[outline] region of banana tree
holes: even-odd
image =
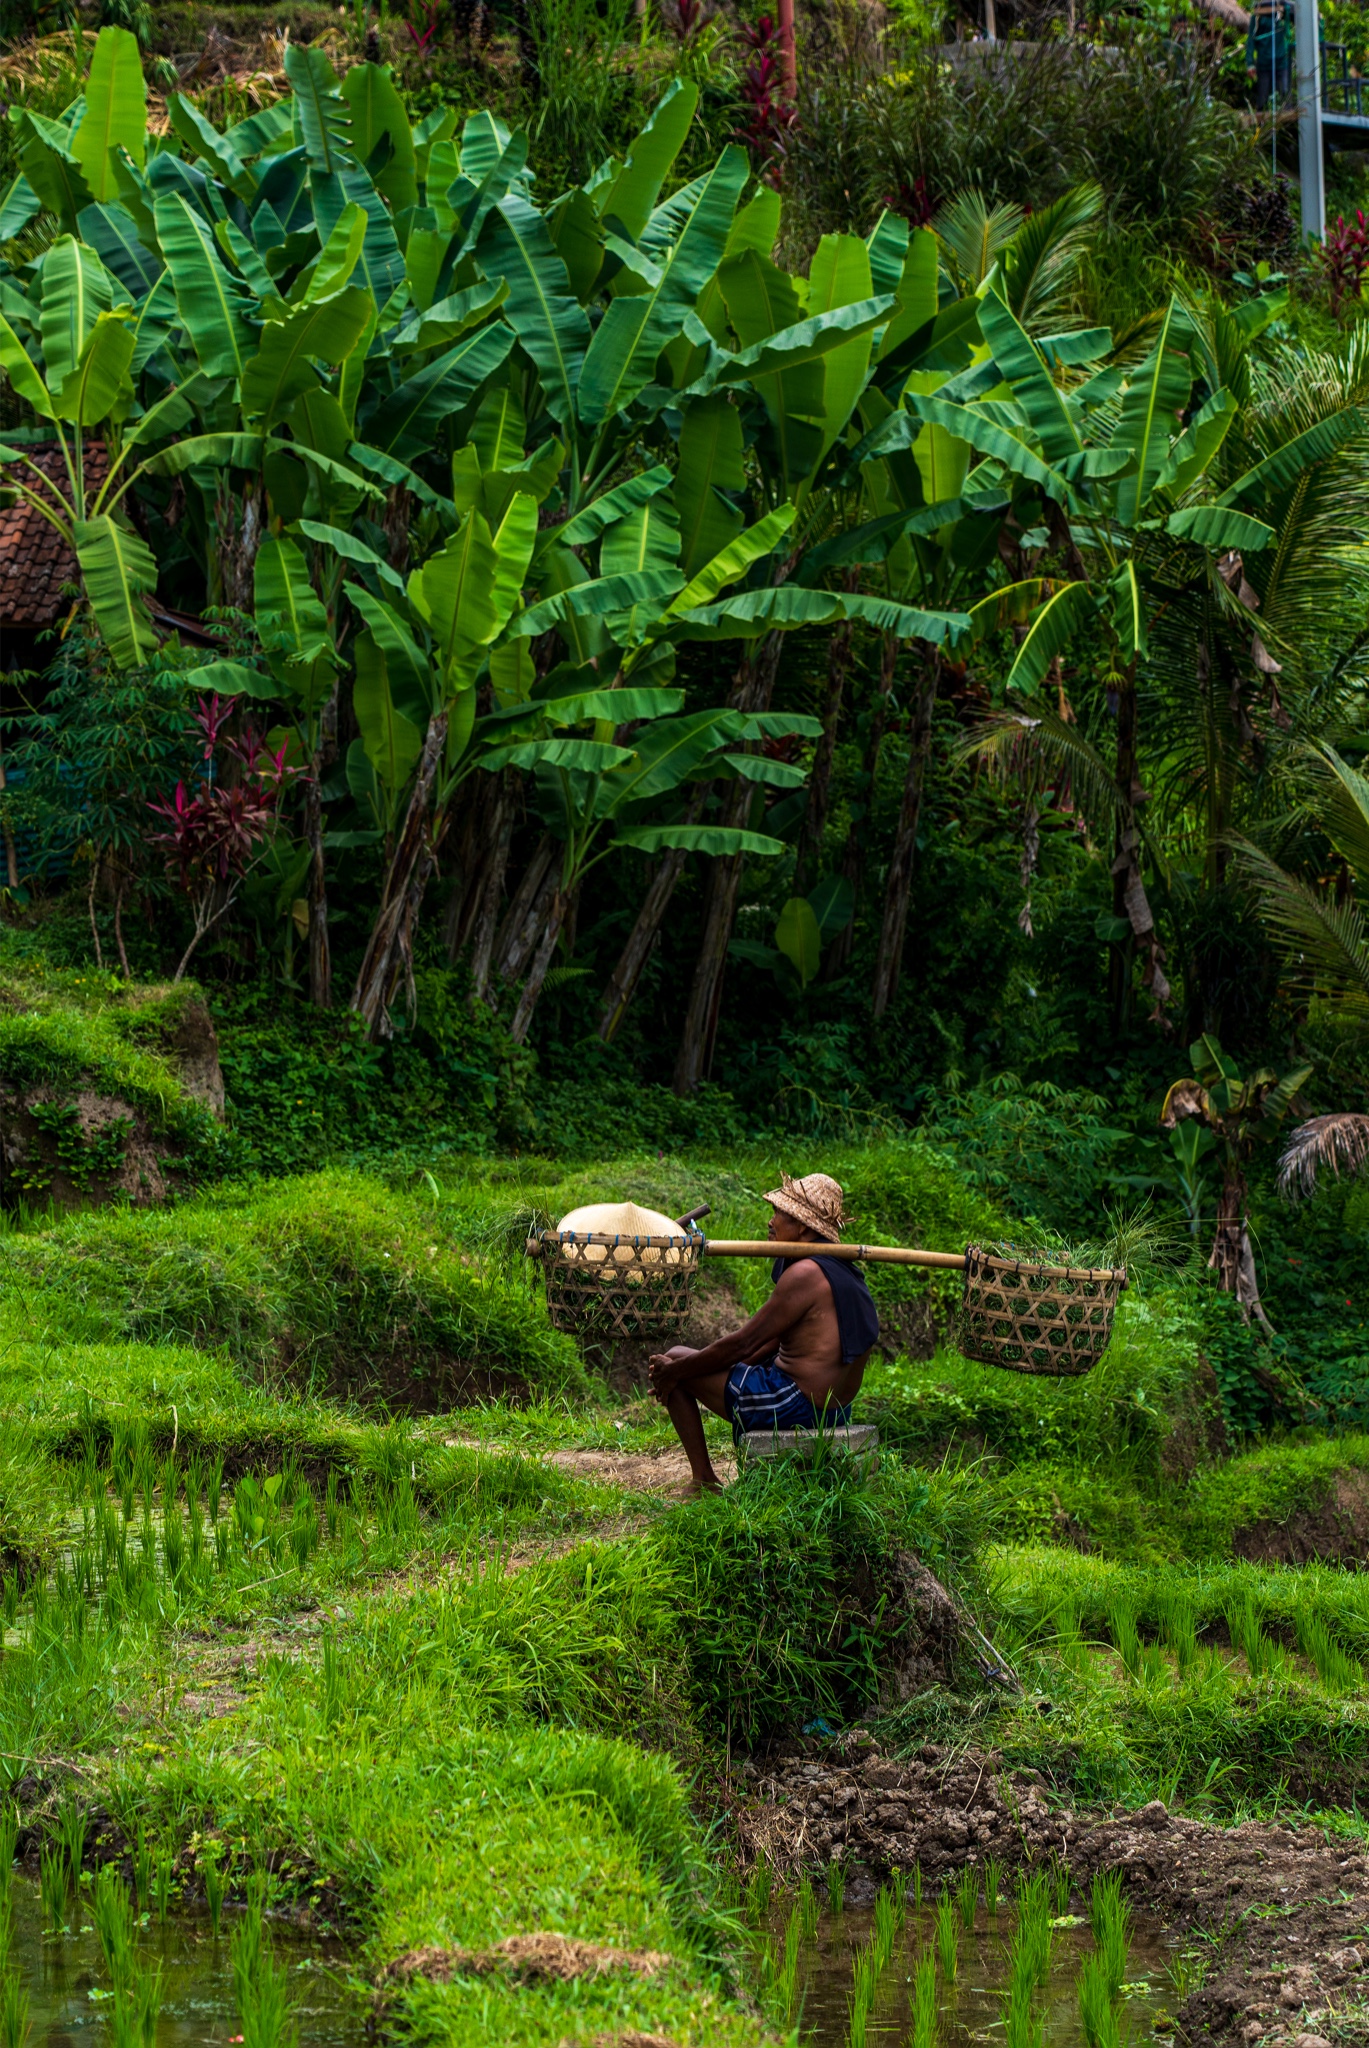
[[[1220,604],[1229,601],[1221,569],[1233,554],[1253,554],[1271,543],[1273,530],[1243,507],[1260,486],[1259,465],[1216,488],[1213,467],[1239,409],[1232,392],[1207,386],[1196,404],[1193,325],[1177,300],[1166,309],[1152,350],[1134,370],[1112,359],[1112,336],[1103,329],[1035,341],[994,291],[979,300],[979,323],[989,354],[935,393],[909,392],[906,409],[920,421],[941,427],[973,451],[965,491],[995,485],[1009,497],[1014,566],[1032,569],[980,601],[972,610],[978,636],[1013,627],[1021,635],[1006,677],[1007,690],[1026,703],[990,721],[981,743],[1002,750],[1019,740],[1023,708],[1042,743],[1082,760],[1088,752],[1055,707],[1034,695],[1070,646],[1082,641],[1098,647],[1116,732],[1109,796],[1114,831],[1112,992],[1115,1022],[1125,1014],[1134,945],[1146,955],[1145,979],[1158,1015],[1170,995],[1163,955],[1143,879],[1137,681],[1153,617],[1179,592],[1203,581]],[[875,439],[873,453],[913,441],[914,423],[893,418]],[[1064,576],[1039,573],[1051,554],[1061,557]]]
[[[1235,1296],[1246,1321],[1253,1314],[1267,1330],[1269,1325],[1261,1300],[1247,1218],[1247,1169],[1257,1145],[1271,1136],[1313,1071],[1308,1065],[1280,1074],[1269,1068],[1246,1074],[1209,1033],[1189,1047],[1194,1074],[1172,1084],[1159,1117],[1162,1128],[1174,1132],[1183,1120],[1196,1119],[1217,1138],[1223,1150],[1223,1177],[1214,1237],[1208,1263],[1217,1273],[1220,1290]]]

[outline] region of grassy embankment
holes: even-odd
[[[103,1852],[142,1832],[168,1849],[192,1897],[216,1854],[240,1887],[251,1867],[352,1930],[368,1971],[415,1947],[476,1950],[535,1927],[674,1956],[667,1971],[528,1986],[470,1973],[395,1989],[405,2014],[449,2040],[549,2041],[630,2025],[709,2042],[754,2039],[760,2022],[733,1994],[730,1920],[703,1834],[728,1753],[820,1714],[838,1723],[870,1708],[897,1647],[882,1596],[891,1550],[908,1543],[966,1589],[1024,1677],[1021,1701],[934,1689],[886,1718],[885,1735],[911,1744],[971,1726],[1078,1801],[1166,1797],[1221,1816],[1275,1804],[1347,1809],[1364,1783],[1368,1727],[1353,1668],[1369,1651],[1369,1603],[1345,1571],[1260,1564],[1286,1532],[1353,1522],[1369,1440],[1308,1440],[1214,1460],[1220,1429],[1186,1291],[1151,1285],[1128,1297],[1105,1365],[1078,1384],[1019,1381],[941,1352],[877,1360],[865,1401],[892,1447],[877,1491],[789,1472],[686,1507],[582,1481],[544,1459],[558,1446],[658,1446],[669,1434],[650,1402],[612,1400],[501,1253],[523,1213],[626,1191],[673,1211],[709,1199],[718,1234],[751,1233],[776,1160],[625,1160],[563,1176],[551,1162],[480,1163],[407,1191],[355,1173],[219,1188],[163,1212],[85,1214],[0,1239],[0,1534],[5,1574],[0,1765],[36,1822],[50,1824],[71,1783],[114,1818]],[[847,1184],[864,1236],[953,1246],[1004,1227],[943,1158],[912,1142],[823,1159]],[[919,1349],[947,1283],[877,1273],[888,1328]],[[767,1285],[759,1264],[721,1278],[744,1310]],[[189,1121],[169,1074],[122,1073]],[[92,1056],[77,1024],[57,1016],[70,1064]],[[55,1041],[28,1024],[28,1056],[37,1072]]]

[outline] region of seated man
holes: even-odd
[[[878,1332],[878,1315],[864,1279],[848,1261],[812,1257],[776,1260],[772,1272],[776,1288],[765,1306],[737,1331],[697,1350],[681,1345],[650,1359],[650,1384],[672,1419],[690,1463],[693,1493],[721,1486],[709,1459],[699,1410],[701,1404],[731,1422],[736,1440],[747,1432],[845,1426]],[[768,1233],[771,1242],[839,1242],[843,1219],[843,1189],[827,1175],[814,1174],[795,1182],[782,1174],[782,1187],[765,1196],[773,1211]]]

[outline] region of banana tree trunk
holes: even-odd
[[[612,1040],[635,993],[641,975],[657,939],[668,908],[688,857],[685,850],[671,849],[656,868],[629,936],[603,993],[596,1035],[605,1043]],[[684,821],[696,823],[703,808],[704,790],[696,790],[687,808]]]
[[[888,720],[889,706],[901,642],[894,633],[885,633],[882,638],[880,668],[863,752],[860,785],[863,805],[860,817],[853,817],[848,830],[841,872],[852,888],[853,916],[845,928],[832,940],[824,967],[824,979],[834,979],[846,970],[852,951],[868,850],[877,771]]]
[[[692,1095],[711,1070],[720,1011],[723,980],[744,856],[717,856],[711,863],[706,891],[703,931],[672,1081],[673,1092],[681,1096]],[[769,634],[756,657],[742,662],[729,700],[731,707],[752,712],[768,711],[773,694],[782,640],[780,633]],[[729,785],[721,823],[734,829],[744,825],[749,813],[754,786],[743,780]]]
[[[1117,726],[1115,777],[1118,800],[1118,818],[1112,869],[1114,918],[1125,921],[1130,930],[1111,946],[1109,966],[1109,995],[1114,1037],[1120,1037],[1126,1026],[1130,1005],[1133,960],[1138,949],[1146,956],[1144,983],[1154,1002],[1150,1021],[1163,1023],[1163,1009],[1172,992],[1164,971],[1165,953],[1158,938],[1143,881],[1138,809],[1147,799],[1139,774],[1138,710],[1134,663],[1117,694]]]
[[[1238,1160],[1229,1157],[1225,1167],[1214,1240],[1208,1264],[1217,1273],[1220,1290],[1234,1296],[1246,1322],[1253,1315],[1268,1332],[1272,1330],[1262,1303],[1247,1219],[1247,1189],[1244,1174]]]
[[[558,884],[555,862],[556,847],[549,836],[544,834],[525,870],[494,940],[493,970],[503,982],[516,980],[533,955],[541,928],[539,917],[548,906]]]
[[[899,817],[886,883],[886,894],[872,994],[872,1015],[877,1021],[885,1014],[899,985],[916,853],[916,845],[940,670],[940,657],[933,655],[913,702],[910,730],[910,748]]]
[[[327,1009],[332,1006],[332,970],[324,855],[321,786],[324,774],[336,759],[337,693],[336,684],[320,716],[320,734],[306,789],[305,834],[310,853],[308,884],[309,925],[308,929],[309,1001],[314,1008]]]
[[[711,863],[705,897],[703,931],[681,1041],[672,1078],[672,1088],[678,1097],[693,1094],[712,1069],[726,963],[735,916],[736,902],[744,855],[716,856]],[[730,787],[721,823],[734,829],[746,823],[753,787],[744,781]]]
[[[795,896],[806,895],[810,879],[820,872],[824,837],[830,803],[832,771],[845,687],[853,650],[854,623],[846,620],[830,636],[826,694],[822,714],[822,731],[815,752],[805,813],[799,836],[793,890]],[[859,572],[849,572],[843,581],[846,590],[855,590]]]
[[[510,1027],[510,1034],[516,1044],[524,1044],[561,933],[574,909],[575,891],[565,892],[558,885],[551,896],[544,924],[529,966]]]
[[[372,1042],[391,1036],[390,1005],[402,974],[411,976],[413,933],[426,885],[436,864],[436,835],[428,815],[447,734],[448,716],[444,710],[430,719],[401,835],[387,868],[379,910],[357,979],[350,1008],[361,1016]]]
[[[472,997],[487,1001],[494,943],[515,821],[515,805],[511,794],[506,787],[500,790],[500,802],[495,816],[492,852],[484,875],[483,886],[471,929]]]

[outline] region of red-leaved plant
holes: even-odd
[[[1348,225],[1342,216],[1337,217],[1335,231],[1328,233],[1319,253],[1327,278],[1332,315],[1338,318],[1343,298],[1360,296],[1362,283],[1369,266],[1369,225],[1362,210],[1356,209],[1354,225]]]
[[[789,138],[797,124],[797,109],[783,101],[781,60],[778,22],[766,13],[754,25],[740,24],[738,33],[754,53],[741,78],[741,94],[749,110],[748,126],[735,132],[735,138],[750,150],[754,166],[766,182],[777,186]]]
[[[202,938],[231,906],[244,876],[251,869],[276,825],[282,792],[299,770],[287,766],[285,746],[274,755],[251,725],[239,736],[226,735],[222,728],[237,706],[216,696],[201,699],[195,717],[203,738],[201,778],[194,796],[180,780],[171,801],[149,805],[154,814],[167,820],[168,829],[148,834],[149,843],[166,848],[168,863],[193,906],[194,928],[173,980],[179,981]]]

